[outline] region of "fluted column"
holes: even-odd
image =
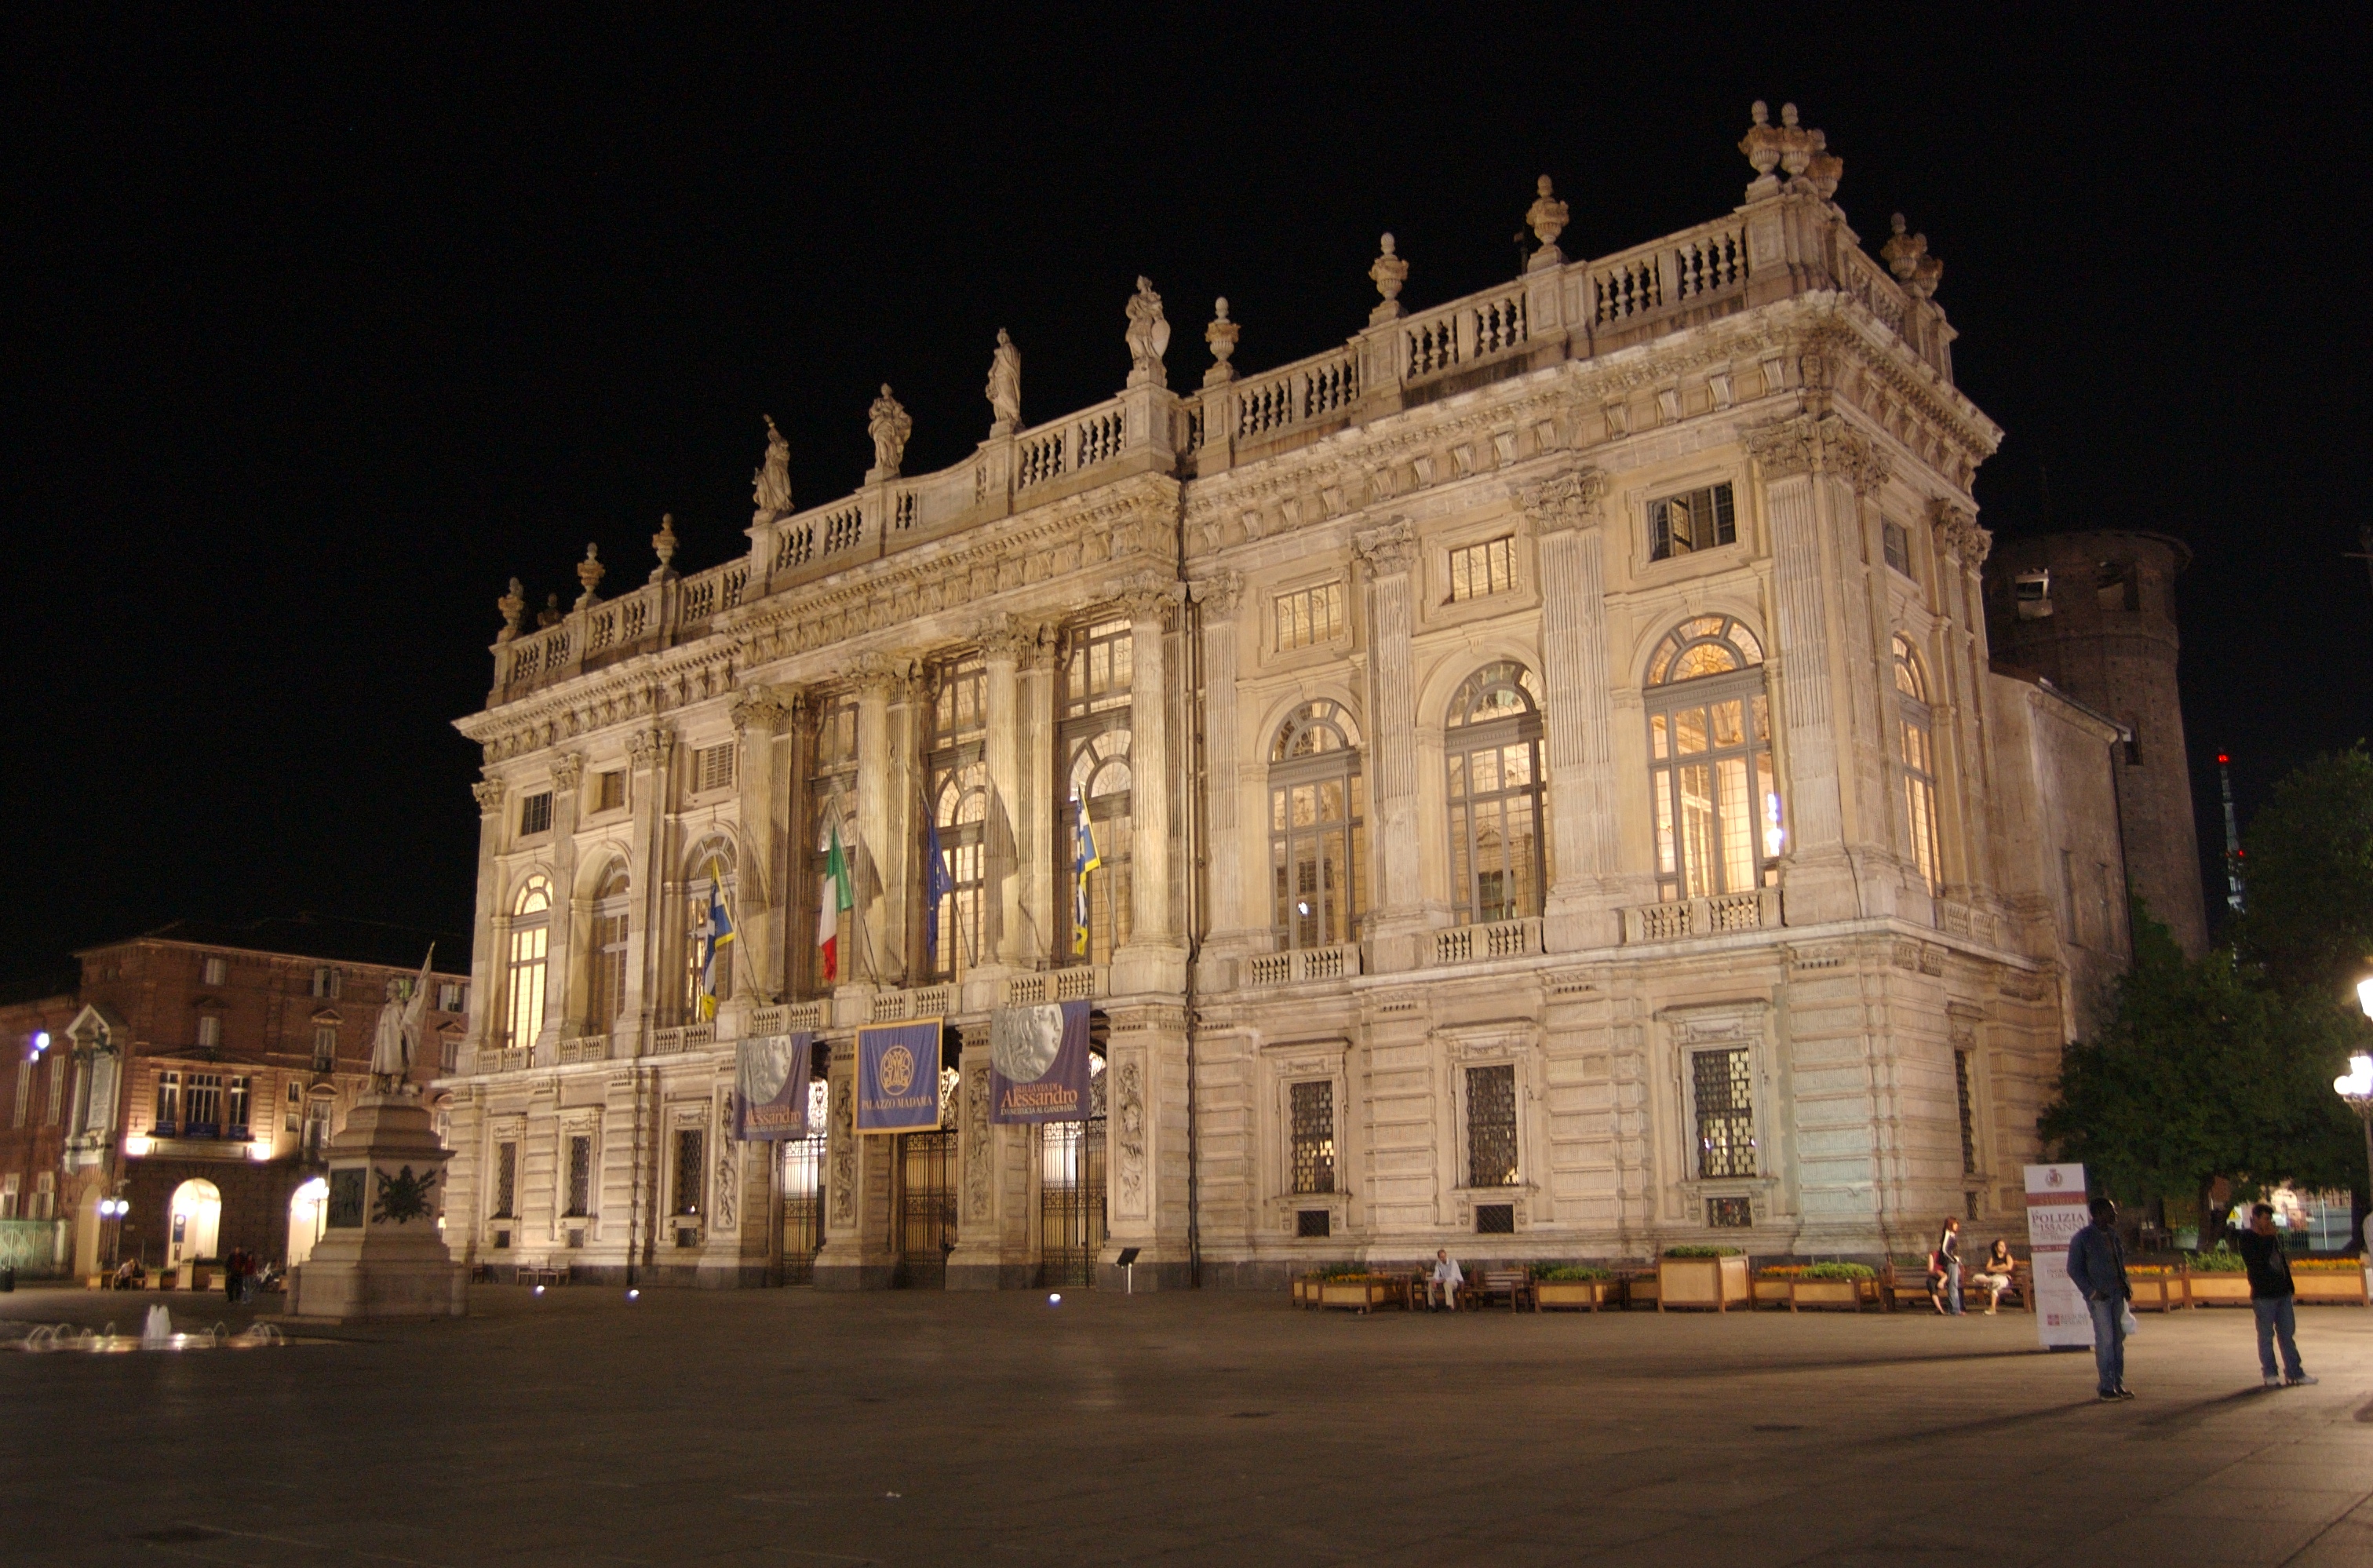
[[[1373,770],[1372,806],[1376,819],[1369,836],[1376,860],[1378,902],[1370,925],[1369,966],[1385,973],[1416,966],[1419,938],[1430,923],[1423,907],[1419,846],[1415,686],[1412,642],[1414,617],[1411,578],[1418,549],[1414,527],[1405,517],[1355,534],[1353,544],[1363,568],[1370,648],[1369,763]]]
[[[908,673],[905,661],[872,653],[861,656],[855,676],[859,697],[858,741],[859,843],[855,873],[859,952],[849,975],[870,983],[891,985],[903,976],[903,901],[894,897],[903,856],[895,837],[895,825],[906,814],[897,811],[896,792],[906,782],[892,729],[892,706],[894,698],[903,719]]]
[[[505,787],[501,778],[488,776],[471,787],[481,812],[481,829],[476,868],[477,937],[472,961],[470,999],[472,1012],[469,1037],[474,1047],[484,1048],[499,1045],[498,1031],[508,1000],[499,995],[499,982],[507,954],[508,911],[499,870]]]
[[[1025,914],[1027,883],[1023,872],[1022,849],[1025,840],[1021,829],[1023,732],[1018,670],[1035,647],[1035,630],[1003,618],[983,630],[980,639],[985,663],[986,761],[990,793],[983,832],[985,872],[988,893],[984,912],[989,925],[982,943],[998,964],[1026,967],[1030,961]]]
[[[1172,794],[1175,783],[1168,724],[1169,685],[1166,671],[1166,632],[1183,591],[1179,583],[1148,575],[1123,595],[1122,603],[1131,621],[1130,847],[1132,930],[1123,953],[1116,955],[1115,992],[1183,989],[1183,949],[1176,929],[1177,890],[1173,880]]]
[[[1245,752],[1240,743],[1237,690],[1240,626],[1235,617],[1244,587],[1241,574],[1228,570],[1197,581],[1191,590],[1200,615],[1206,772],[1198,780],[1208,828],[1205,851],[1209,880],[1209,905],[1205,924],[1211,936],[1204,950],[1206,964],[1219,964],[1249,947],[1249,928],[1256,922],[1245,907],[1244,875],[1248,850],[1238,810],[1237,764]],[[1214,976],[1211,984],[1225,985],[1224,976]]]
[[[780,967],[780,930],[785,893],[780,874],[786,793],[777,780],[777,740],[789,720],[789,709],[778,691],[754,685],[738,695],[730,710],[740,746],[739,806],[742,859],[736,872],[736,1000],[744,1002],[783,996],[788,982]]]
[[[582,753],[569,752],[555,756],[551,764],[553,795],[551,842],[553,889],[546,961],[544,1027],[538,1040],[557,1040],[575,1027],[578,1021],[570,1015],[573,972],[590,928],[590,900],[579,899],[576,875],[576,833],[579,798],[584,763]]]

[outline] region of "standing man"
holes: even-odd
[[[2107,1196],[2093,1199],[2089,1206],[2093,1223],[2073,1236],[2067,1253],[2066,1274],[2087,1303],[2093,1331],[2098,1398],[2104,1401],[2134,1398],[2123,1386],[2123,1316],[2131,1293],[2125,1275],[2122,1243],[2116,1231],[2116,1206]]]
[[[2250,1227],[2239,1236],[2239,1247],[2248,1274],[2264,1387],[2312,1385],[2319,1380],[2305,1372],[2295,1340],[2295,1286],[2270,1205],[2261,1201],[2253,1206]],[[2282,1373],[2278,1375],[2275,1348],[2278,1337],[2282,1354]]]

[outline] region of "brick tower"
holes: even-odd
[[[2177,539],[2143,532],[2102,531],[1998,540],[1985,568],[1986,615],[1993,657],[2043,674],[2068,695],[2130,727],[2133,734],[2117,769],[2122,830],[2131,885],[2190,954],[2203,953],[2208,941],[2186,745],[2179,694],[2175,579],[2190,562],[2190,550]]]

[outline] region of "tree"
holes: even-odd
[[[2242,957],[2263,965],[2275,985],[2297,991],[2322,990],[2344,1001],[2358,980],[2373,973],[2373,757],[2362,743],[2343,753],[2320,756],[2278,782],[2269,802],[2253,815],[2243,848],[2248,907],[2232,932]]]

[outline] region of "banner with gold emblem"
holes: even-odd
[[[940,1062],[942,1019],[935,1019],[861,1028],[858,1036],[856,1130],[859,1133],[886,1133],[934,1129],[940,1125]]]

